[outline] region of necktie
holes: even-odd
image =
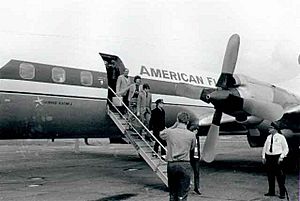
[[[274,135],[272,133],[271,139],[271,143],[269,152],[270,151],[272,154],[273,150],[273,139]]]

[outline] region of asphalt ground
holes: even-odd
[[[57,140],[53,142],[49,140],[0,140],[0,200],[7,201],[108,201],[114,200],[151,201],[168,200],[168,193],[167,189],[157,176],[137,154],[133,147],[128,144],[109,144],[107,139],[90,139],[91,146],[86,146],[80,139],[79,151],[74,149],[75,140]],[[271,201],[281,200],[277,197],[263,197],[267,190],[267,179],[264,168],[261,162],[261,148],[250,148],[244,136],[222,136],[218,147],[218,154],[215,161],[209,164],[202,162],[200,179],[202,196],[199,196],[191,191],[188,200],[219,201]],[[299,201],[299,157],[288,161],[286,185],[291,201]],[[205,142],[203,137],[200,142]],[[277,195],[279,189],[276,187]]]

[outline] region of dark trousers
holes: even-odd
[[[195,158],[191,160],[191,165],[193,170],[194,176],[194,189],[197,190],[195,189],[199,190],[200,176],[200,160],[197,158]]]
[[[284,196],[285,194],[285,175],[282,168],[282,164],[278,164],[278,160],[280,156],[281,155],[267,155],[266,153],[266,167],[268,179],[269,187],[269,193],[274,194],[275,194],[275,178],[276,176],[280,192],[280,195]]]
[[[163,146],[166,146],[167,145],[166,141],[161,139],[159,135],[160,131],[156,130],[153,130],[153,134],[159,141]],[[158,142],[156,140],[154,146],[154,150],[157,154],[158,152],[158,150],[160,146]],[[166,151],[165,150],[162,146],[161,148],[161,155],[166,155]]]
[[[187,199],[189,189],[190,185],[190,177],[192,169],[190,163],[191,162],[168,162],[167,169],[168,181],[169,191],[170,201],[186,201]]]

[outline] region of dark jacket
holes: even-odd
[[[149,125],[150,130],[157,131],[161,131],[165,129],[165,113],[164,109],[160,109],[157,107],[151,111],[151,117]]]

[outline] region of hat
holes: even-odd
[[[154,102],[157,104],[162,103],[164,103],[163,100],[164,99],[158,99]]]

